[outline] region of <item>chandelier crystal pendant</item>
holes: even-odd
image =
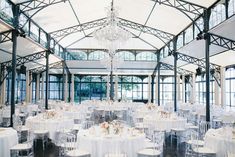
[[[129,32],[122,29],[118,26],[119,21],[118,17],[118,13],[116,9],[114,9],[113,2],[112,0],[111,6],[111,10],[108,10],[107,17],[107,22],[105,27],[94,32],[94,36],[95,38],[101,46],[108,50],[110,57],[113,57],[117,49],[120,49],[121,46],[131,38],[131,34]]]

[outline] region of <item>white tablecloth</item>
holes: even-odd
[[[18,142],[18,140],[17,131],[11,128],[0,128],[0,156],[3,157],[10,157],[10,148],[17,144]]]
[[[186,127],[187,119],[181,118],[174,119],[170,118],[162,118],[156,119],[148,118],[144,118],[144,125],[150,128],[158,130],[164,130],[169,132],[173,128],[179,128],[181,129]]]
[[[212,129],[208,130],[208,131],[205,136],[205,146],[211,149],[217,153],[215,154],[219,157],[227,157],[227,152],[234,153],[235,155],[235,137],[232,138],[232,136],[229,138],[226,132],[227,131],[223,129],[225,128],[222,128],[218,129]]]
[[[39,116],[34,116],[36,117],[28,117],[26,120],[26,125],[29,129],[33,131],[36,130],[48,130],[49,132],[49,138],[53,139],[51,140],[56,140],[56,133],[58,130],[67,129],[73,128],[74,123],[73,119],[68,119],[64,117],[60,118],[52,119],[44,119]]]
[[[87,134],[88,130],[84,131],[82,131],[78,133],[78,144],[80,149],[85,150],[91,153],[91,157],[104,157],[105,154],[110,153],[126,153],[128,157],[136,157],[137,155],[136,153],[140,150],[144,148],[145,143],[144,142],[145,137],[144,134],[138,134],[134,136],[133,136],[126,134],[120,135],[122,136],[116,135],[112,135],[105,137],[92,135],[88,133]]]

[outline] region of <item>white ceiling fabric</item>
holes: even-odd
[[[118,17],[137,23],[161,30],[175,35],[179,33],[191,23],[191,20],[181,12],[174,8],[168,6],[156,4],[154,9],[155,0],[114,0],[114,7],[118,9],[119,13]],[[111,0],[72,0],[61,3],[47,7],[36,14],[33,18],[39,25],[47,31],[50,32],[77,25],[103,18],[107,16],[107,11],[110,7]],[[82,31],[81,33],[76,33],[76,35],[70,35],[63,39],[60,43],[65,47],[69,45],[75,41],[85,36]],[[155,37],[150,37],[144,33],[141,34],[142,39],[147,41],[151,43],[154,39],[154,44],[158,49],[162,47],[163,43]],[[203,6],[208,7],[216,1],[214,0],[188,0],[189,2],[197,4]],[[82,48],[87,47],[87,42],[81,42],[83,43],[76,44],[77,48]],[[84,30],[86,35],[92,31]],[[132,29],[138,36],[140,31],[136,31]],[[72,8],[75,10],[76,15],[73,13]],[[195,16],[192,14],[188,14],[193,18]],[[136,46],[140,43],[137,41]],[[153,9],[152,14],[150,15],[152,9]],[[143,48],[142,44],[140,48]],[[78,19],[76,19],[77,15]],[[169,1],[173,2],[172,0]],[[70,3],[72,6],[71,8]]]
[[[168,6],[156,4],[154,0],[114,0],[114,5],[119,11],[119,17],[123,19],[144,25],[176,35],[188,26],[192,21],[180,11],[174,8]],[[48,32],[52,32],[58,30],[77,25],[107,17],[105,8],[110,7],[111,0],[71,0],[66,2],[49,6],[37,13],[33,18],[36,23]],[[104,49],[104,47],[100,46],[91,34],[100,27],[95,28],[71,34],[60,40],[61,38],[55,39],[63,46],[67,48],[96,49]],[[162,41],[157,37],[142,32],[140,36],[140,31],[125,27],[124,28],[134,34],[133,36],[121,49],[149,49],[151,50],[158,49],[165,45],[166,40]],[[210,62],[223,66],[234,64],[234,51],[228,51],[224,48],[218,46],[210,45]],[[205,56],[205,44],[204,40],[198,41],[195,40],[177,51],[194,57],[203,59]],[[235,18],[233,15],[230,19],[211,30],[212,33],[220,35],[235,40],[235,32],[234,28]],[[20,38],[18,40],[18,46],[17,55],[24,56],[43,50],[42,48],[26,39]],[[184,0],[208,8],[217,0]],[[197,66],[180,61],[177,62],[180,67],[194,72]],[[10,52],[12,51],[12,44],[9,42],[1,44],[1,48]],[[0,63],[11,59],[11,54],[1,53]],[[164,62],[173,65],[173,57],[171,56],[161,60]],[[7,30],[5,25],[0,24],[0,32]],[[32,67],[39,66],[35,62],[27,65]],[[132,73],[143,73],[148,75],[149,71],[141,71]],[[27,0],[14,0],[15,3],[19,3]],[[71,71],[78,73],[78,70],[71,69]],[[125,73],[130,73],[133,71],[127,70]],[[193,18],[194,18],[194,14],[188,14]],[[106,71],[98,70],[102,73],[106,73]],[[42,60],[42,64],[45,65],[45,60]],[[89,66],[88,62],[86,62],[85,66]],[[86,71],[79,69],[81,73]],[[153,9],[151,16],[149,16],[152,9]],[[72,6],[76,14],[73,13]],[[123,69],[118,71],[122,73]],[[89,35],[89,37],[85,37],[85,35]],[[51,64],[53,61],[49,60]],[[95,72],[90,70],[91,73]],[[139,36],[139,39],[135,37]],[[172,2],[173,0],[168,0]],[[70,5],[71,2],[72,8]],[[53,60],[57,61],[58,59]]]

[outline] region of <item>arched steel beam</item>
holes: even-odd
[[[131,21],[121,18],[119,18],[118,26],[119,25],[124,26],[128,28],[130,28],[141,31],[142,29],[142,32],[156,36],[163,39],[170,40],[174,37],[174,35],[170,33],[162,31],[163,30],[160,30],[146,26],[143,25],[135,22]]]
[[[49,33],[53,38],[63,37],[69,35],[73,33],[81,32],[83,29],[86,30],[94,28],[105,25],[107,23],[107,19],[106,18],[102,18],[100,19],[99,19],[92,21],[77,25],[62,29],[54,31]]]

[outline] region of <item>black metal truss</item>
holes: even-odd
[[[175,8],[188,15],[190,14],[188,13],[193,14],[198,16],[201,15],[203,13],[204,9],[207,9],[204,7],[193,3],[187,2],[189,1],[179,0],[151,0],[158,3],[162,5],[164,5]]]
[[[7,30],[9,31],[1,32],[0,35],[0,43],[2,43],[7,42],[12,40],[12,30]]]
[[[125,19],[119,18],[119,22],[118,25],[122,26],[136,30],[141,31],[145,33],[153,35],[158,37],[162,39],[171,40],[174,36],[174,35],[160,30],[150,27],[140,24],[130,21]]]
[[[33,62],[33,61],[41,59],[46,57],[46,51],[41,51],[37,53],[36,53],[26,56],[17,58],[16,66],[18,66],[22,65],[26,63]],[[4,67],[11,67],[12,61],[9,61],[1,63],[1,66]]]
[[[107,19],[105,18],[101,18],[103,19],[100,19],[89,22],[79,25],[77,25],[63,29],[55,31],[50,33],[51,36],[55,38],[67,36],[67,35],[85,30],[91,29],[99,26],[103,26],[107,25]],[[119,22],[118,25],[144,32],[145,33],[153,35],[166,40],[171,40],[174,36],[174,35],[157,29],[153,28],[140,24],[130,21],[125,19],[119,18]]]
[[[160,62],[160,70],[174,70],[174,66],[166,63]],[[177,67],[177,72],[180,74],[191,74],[192,72],[181,68]]]
[[[185,62],[196,65],[199,67],[203,68],[204,69],[206,68],[206,64],[205,60],[196,58],[191,56],[190,56],[180,53],[177,52],[177,60],[185,61]],[[213,70],[214,70],[214,72],[219,74],[220,72],[220,66],[212,63],[210,63],[210,69]],[[215,80],[218,84],[220,87],[220,79],[221,81],[220,77],[217,77],[216,74],[214,74],[212,75]]]
[[[60,61],[50,64],[49,65],[49,69],[58,68],[63,68],[64,66],[64,61]],[[29,70],[33,73],[41,73],[46,71],[46,66],[45,65],[43,66],[37,67],[33,69],[31,69]]]
[[[205,60],[196,58],[191,56],[188,56],[188,55],[177,52],[177,59],[183,61],[188,62],[186,63],[190,63],[196,65],[205,69],[206,65]],[[216,71],[220,71],[220,66],[212,63],[210,63],[210,69],[215,69]]]
[[[80,32],[83,30],[86,30],[94,28],[101,26],[103,26],[107,23],[107,19],[106,18],[103,18],[89,22],[74,26],[59,30],[55,31],[54,31],[50,33],[51,37],[56,38],[66,36],[73,33]]]
[[[229,50],[235,50],[235,41],[221,36],[210,33],[208,33],[208,34],[210,38],[210,44],[211,44],[215,45],[220,46]]]
[[[20,3],[16,4],[19,5],[20,5],[21,11],[25,12],[34,10],[39,9],[45,8],[45,7],[56,4],[68,1],[66,0],[30,0]]]

